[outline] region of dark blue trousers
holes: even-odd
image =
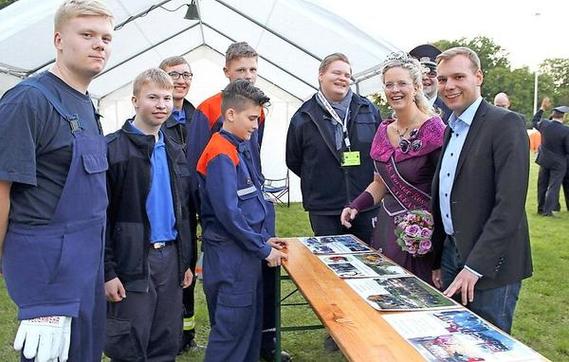
[[[475,287],[474,297],[474,301],[466,306],[469,309],[507,333],[511,333],[513,317],[521,286],[521,281],[514,283],[505,285],[500,287],[487,289],[479,289]],[[460,261],[460,257],[454,242],[447,238],[444,245],[441,265],[442,269],[444,289],[448,288],[458,273],[462,270],[464,266]]]
[[[175,244],[170,244],[160,249],[149,248],[148,261],[149,271],[148,292],[126,291],[127,297],[118,303],[108,303],[106,334],[105,353],[113,361],[161,362],[174,361],[178,352],[179,340],[179,334],[182,327],[182,289],[179,283],[178,271],[177,250]]]
[[[204,361],[258,361],[260,353],[262,313],[263,309],[262,274],[262,261],[252,254],[244,251],[232,240],[210,242],[204,240],[205,245],[203,270],[204,290],[208,306],[211,328]]]

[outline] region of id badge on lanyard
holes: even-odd
[[[343,151],[341,155],[341,166],[344,167],[360,166],[361,164],[360,156],[360,152],[358,151]]]
[[[349,109],[347,110],[343,122],[336,112],[329,103],[321,92],[318,92],[317,96],[327,110],[332,116],[334,120],[342,125],[344,140],[347,150],[341,153],[341,167],[352,167],[361,165],[360,152],[351,150],[351,143],[349,139],[348,129],[347,126],[349,113]]]
[[[341,167],[352,167],[361,165],[360,152],[351,150],[351,144],[348,135],[347,125],[348,117],[348,112],[346,112],[346,116],[344,120],[343,126],[344,132],[344,141],[348,150],[341,153]]]

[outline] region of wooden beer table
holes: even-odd
[[[381,312],[374,309],[343,280],[337,276],[315,255],[296,238],[289,238],[287,250],[288,260],[282,263],[289,276],[281,276],[279,267],[276,283],[276,348],[275,359],[280,362],[281,344],[281,331],[321,329],[325,327],[334,340],[345,357],[350,361],[360,361],[365,362],[380,361],[384,362],[395,361],[402,361],[409,362],[426,360],[383,319],[382,315],[399,312]],[[323,326],[281,326],[281,279],[290,279],[292,280],[321,322]],[[539,361],[549,361],[544,356],[538,356]],[[297,305],[302,303],[292,303]]]
[[[343,280],[338,277],[307,248],[297,238],[289,238],[287,248],[288,260],[283,263],[283,267],[329,333],[334,339],[344,356],[350,361],[409,361],[424,361],[424,358],[381,317],[382,313],[374,309]],[[276,358],[280,360],[280,331],[304,329],[302,327],[290,328],[280,326],[280,275],[277,275],[277,290],[277,349]],[[314,325],[305,329],[315,329]]]

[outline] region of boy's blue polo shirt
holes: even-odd
[[[184,110],[183,108],[181,109],[175,109],[172,111],[172,115],[178,124],[185,124],[186,122],[186,115]]]
[[[151,159],[151,186],[146,201],[146,210],[150,225],[150,242],[152,243],[175,240],[177,236],[176,223],[171,187],[169,170],[163,133],[159,130],[159,137],[155,144]],[[130,122],[133,132],[143,134],[140,130],[136,128],[132,122]]]

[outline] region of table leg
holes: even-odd
[[[276,338],[275,345],[275,362],[281,362],[281,300],[281,268],[282,267],[278,266],[275,275],[276,280],[275,283],[275,334]]]

